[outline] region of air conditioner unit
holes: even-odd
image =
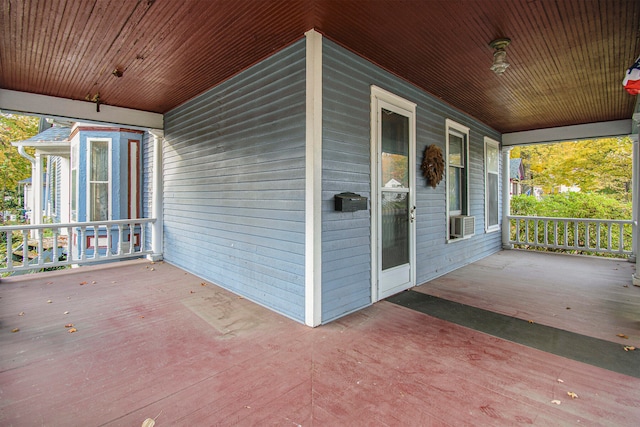
[[[473,236],[475,232],[475,217],[471,216],[463,215],[456,216],[451,216],[451,236],[455,238],[463,238]]]

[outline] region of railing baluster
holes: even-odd
[[[141,253],[142,251],[146,250],[146,226],[144,226],[141,222],[140,225],[140,240],[139,244]]]
[[[79,238],[81,241],[80,245],[81,251],[80,256],[80,260],[85,261],[87,258],[86,251],[87,253],[87,245],[86,226],[82,226],[81,228],[80,226],[80,233]],[[95,241],[94,243],[94,248],[95,246]]]
[[[118,255],[122,255],[123,254],[124,234],[123,230],[124,226],[121,224],[119,224],[118,227],[119,238],[118,239]]]
[[[106,236],[107,246],[105,254],[106,258],[111,258],[112,254],[112,245],[111,230],[111,226],[107,225],[106,228]]]
[[[6,233],[7,243],[6,249],[7,257],[7,268],[10,272],[13,267],[13,231],[9,229]]]
[[[135,228],[134,223],[130,223],[129,226],[129,239],[130,243],[129,248],[129,254],[133,254],[134,253],[135,245]]]
[[[26,230],[24,230],[23,233],[23,240],[22,245],[23,253],[22,266],[26,268],[29,264],[28,249],[28,234]]]
[[[622,253],[624,249],[624,224],[620,223],[618,223],[618,231],[619,233],[618,246],[617,253]]]
[[[54,265],[58,263],[58,243],[59,229],[54,227],[52,227],[53,235],[52,248],[52,262]]]

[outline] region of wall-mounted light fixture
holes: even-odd
[[[506,60],[506,47],[510,44],[511,40],[508,38],[500,38],[493,41],[488,45],[495,50],[493,63],[490,68],[495,74],[500,75],[504,73],[506,69],[510,64]]]

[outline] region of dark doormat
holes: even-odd
[[[420,312],[447,321],[533,348],[623,374],[640,378],[640,349],[633,351],[625,351],[623,345],[547,326],[473,307],[414,291],[409,290],[385,299],[388,301]]]

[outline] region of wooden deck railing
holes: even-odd
[[[619,256],[629,256],[632,252],[633,220],[615,220],[539,217],[519,216],[508,216],[509,234],[509,243],[516,247],[533,248],[544,248],[584,254],[615,254]]]
[[[0,243],[6,247],[5,253],[0,255],[0,274],[5,275],[15,273],[39,271],[43,269],[140,257],[152,252],[146,241],[147,225],[153,223],[156,219],[128,219],[124,220],[93,222],[33,225],[0,226]]]

